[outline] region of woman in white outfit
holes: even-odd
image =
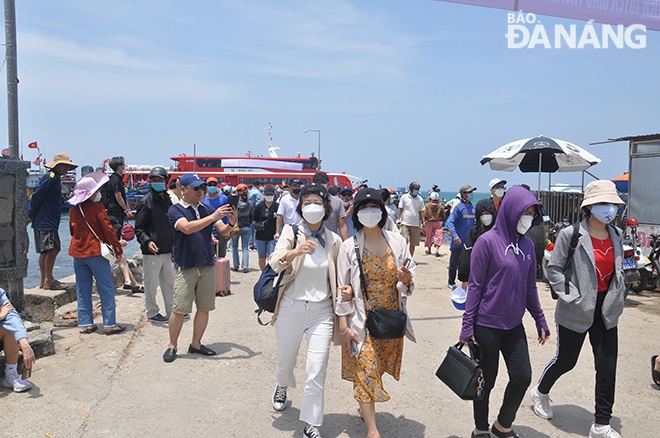
[[[337,234],[323,227],[323,222],[331,212],[328,192],[322,185],[313,184],[303,187],[297,209],[303,220],[297,225],[297,241],[294,246],[294,227],[286,225],[283,229],[274,251],[270,256],[269,264],[277,272],[286,271],[273,317],[278,347],[276,371],[277,385],[272,397],[273,408],[278,411],[285,409],[287,404],[287,389],[296,385],[294,370],[302,337],[306,338],[307,348],[306,371],[307,375],[299,419],[305,423],[303,438],[322,438],[318,428],[322,425],[324,408],[324,385],[330,346],[335,334],[335,322],[334,309],[336,298],[336,261],[341,239]]]

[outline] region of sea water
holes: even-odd
[[[69,217],[68,213],[63,213],[61,217],[59,229],[59,235],[61,243],[61,250],[57,257],[53,271],[54,278],[60,280],[74,274],[73,263],[73,258],[68,254],[71,238],[69,226]],[[30,241],[27,255],[28,261],[28,271],[27,276],[24,280],[24,288],[33,288],[38,287],[40,283],[41,275],[39,268],[39,254],[35,251],[34,238],[34,232],[30,224],[28,227],[28,234]],[[140,249],[137,239],[132,239],[123,250],[129,259]],[[130,225],[134,225],[132,220]]]

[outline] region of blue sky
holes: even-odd
[[[604,161],[590,170],[600,178],[612,178],[627,170],[627,144],[587,145],[612,137],[660,132],[660,86],[657,79],[660,61],[660,33],[648,31],[646,49],[506,49],[507,16],[505,11],[426,0],[389,1],[293,0],[284,2],[248,1],[57,1],[20,0],[17,5],[20,132],[26,159],[35,159],[26,143],[37,140],[48,156],[66,150],[78,164],[100,164],[104,158],[123,154],[130,164],[170,164],[169,156],[184,152],[192,155],[192,144],[196,142],[198,154],[241,155],[248,151],[266,154],[264,127],[270,122],[282,155],[308,154],[317,149],[317,133],[304,134],[304,129],[320,129],[323,169],[365,177],[371,184],[396,187],[417,179],[426,188],[437,183],[448,195],[467,182],[481,189],[495,176],[536,186],[537,175],[492,171],[478,162],[482,156],[507,142],[540,134],[564,139],[586,148]],[[580,174],[554,174],[553,182],[580,183]],[[584,23],[540,16],[544,25]],[[3,123],[0,135],[8,136]],[[5,104],[0,117],[6,117]]]

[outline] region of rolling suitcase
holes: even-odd
[[[215,260],[216,282],[216,296],[225,296],[231,294],[230,287],[230,264],[228,259],[224,258],[219,258]]]

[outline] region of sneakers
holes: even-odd
[[[306,438],[322,438],[322,437],[317,427],[307,424],[309,425],[306,425],[303,431],[303,437]]]
[[[608,425],[601,428],[596,429],[593,423],[589,432],[589,438],[622,438],[620,434],[613,429]]]
[[[456,287],[456,284],[453,284],[449,283],[447,287],[452,290],[456,289],[457,285]]]
[[[536,415],[542,418],[547,419],[553,419],[553,412],[551,404],[550,405],[551,400],[548,394],[544,395],[538,391],[538,385],[535,385],[530,391],[530,396],[533,403],[533,410]]]
[[[32,386],[30,382],[22,379],[17,372],[7,372],[1,384],[6,388],[13,389],[14,392],[23,392],[29,390]]]
[[[287,387],[277,385],[273,394],[272,399],[272,403],[273,409],[277,411],[281,411],[285,409],[287,400]]]
[[[148,321],[158,324],[164,324],[168,323],[168,318],[167,318],[159,313],[157,313],[157,314],[150,318],[148,318]]]

